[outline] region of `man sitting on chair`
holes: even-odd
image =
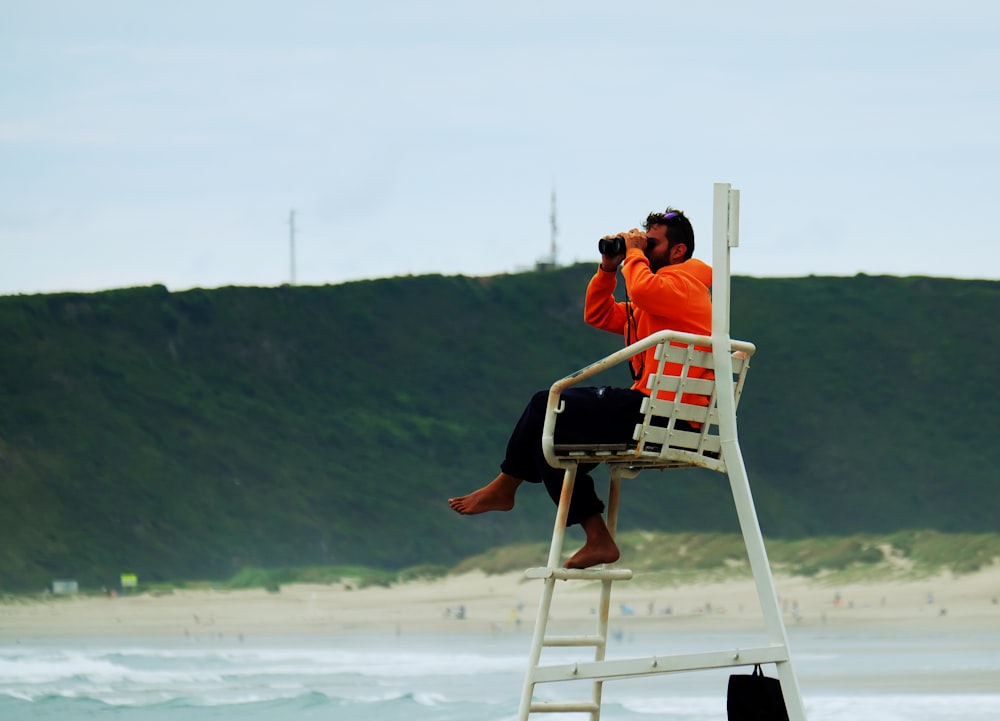
[[[650,213],[643,230],[634,229],[622,234],[626,251],[602,255],[600,267],[587,286],[584,320],[593,327],[623,335],[626,346],[666,328],[701,335],[711,335],[711,267],[693,257],[694,233],[690,222],[683,212],[668,207],[666,211]],[[640,406],[647,393],[647,377],[656,370],[653,347],[630,360],[634,382],[631,388],[601,387],[572,387],[563,391],[564,410],[556,420],[555,444],[631,443],[636,423],[641,421]],[[542,451],[542,432],[549,390],[534,394],[511,434],[499,476],[485,486],[465,496],[448,499],[450,507],[460,514],[471,515],[491,511],[507,511],[514,507],[516,491],[523,481],[543,482],[552,500],[558,504],[565,471],[549,466]],[[596,464],[580,464],[566,525],[581,524],[587,541],[565,564],[567,568],[584,568],[617,561],[620,553],[603,519],[604,503],[597,497],[590,472]],[[619,265],[625,281],[628,300],[618,303],[614,297]]]

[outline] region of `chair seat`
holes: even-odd
[[[635,469],[648,468],[652,469],[663,468],[705,467],[714,470],[721,470],[720,453],[704,450],[700,453],[693,449],[670,448],[666,454],[662,454],[662,448],[654,444],[646,444],[642,452],[637,452],[637,444],[616,443],[618,444],[556,444],[553,449],[556,457],[580,463],[602,463],[622,465]]]

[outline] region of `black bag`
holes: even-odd
[[[751,675],[730,675],[727,696],[727,707],[728,721],[789,721],[779,680],[765,675],[758,663]]]

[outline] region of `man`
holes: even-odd
[[[667,328],[706,336],[711,334],[711,267],[693,258],[694,232],[684,213],[668,207],[665,212],[648,214],[644,232],[635,228],[623,234],[625,253],[602,256],[600,267],[588,285],[585,304],[585,321],[592,326],[622,335],[627,345]],[[561,394],[566,408],[557,420],[554,439],[557,444],[631,442],[643,397],[648,394],[646,378],[657,368],[652,348],[630,361],[634,382],[631,388],[569,388]],[[535,393],[511,434],[500,474],[489,484],[467,495],[449,499],[449,504],[457,513],[468,515],[513,509],[517,489],[523,481],[543,482],[551,498],[558,504],[564,472],[548,465],[542,452],[541,435],[548,395],[548,390]],[[617,561],[620,553],[603,519],[604,504],[597,496],[589,473],[594,464],[580,465],[567,520],[568,525],[580,524],[586,535],[585,544],[565,564],[567,568],[584,568]],[[613,297],[620,265],[630,300],[618,303]]]

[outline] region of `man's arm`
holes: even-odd
[[[617,282],[617,270],[606,271],[603,264],[589,282],[587,289],[585,301],[585,321],[590,325],[597,328],[621,335],[624,331],[626,319],[626,311],[623,303],[616,302],[614,298],[614,292]]]

